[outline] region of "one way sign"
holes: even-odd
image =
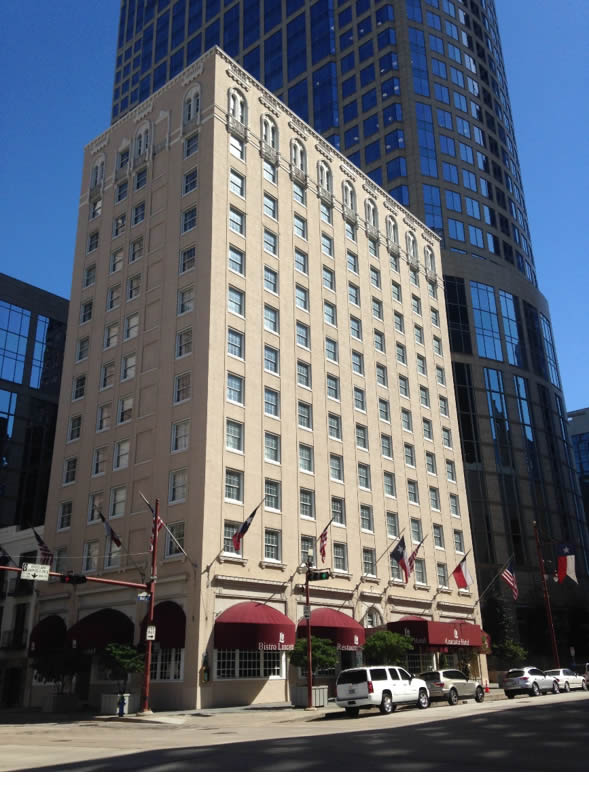
[[[21,566],[21,573],[20,575],[21,579],[30,580],[48,581],[49,577],[50,565],[37,564],[33,563],[23,563]]]

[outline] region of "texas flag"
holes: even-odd
[[[452,574],[459,589],[465,589],[473,583],[474,581],[468,569],[466,562],[466,555],[454,570]]]
[[[399,565],[403,572],[405,577],[406,584],[410,575],[404,536],[403,536],[392,552],[392,556]]]
[[[567,576],[578,583],[575,571],[575,556],[572,548],[568,543],[563,543],[558,546],[558,582],[562,583]]]

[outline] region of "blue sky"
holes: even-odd
[[[0,49],[3,109],[0,118],[0,173],[3,187],[1,272],[69,298],[83,152],[84,145],[109,125],[119,0],[56,0],[34,0],[30,2],[3,3],[3,43]],[[589,1],[581,0],[496,0],[540,290],[549,300],[568,410],[589,406],[589,332],[587,298],[589,279],[585,234],[588,202],[585,189],[589,179],[586,131],[589,124],[587,33],[589,26]]]

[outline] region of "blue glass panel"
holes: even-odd
[[[407,176],[407,172],[406,159],[403,157],[399,157],[392,160],[387,163],[387,178],[390,180],[398,178],[398,177]]]
[[[402,122],[402,108],[401,104],[391,104],[383,108],[383,121],[385,126],[398,122]]]
[[[282,19],[282,5],[281,0],[265,0],[264,7],[264,32],[267,33],[271,31],[275,26],[281,23]]]
[[[343,115],[344,123],[347,123],[354,119],[358,116],[358,112],[357,101],[354,100],[343,107]]]
[[[351,53],[342,58],[340,62],[341,73],[344,74],[346,73],[355,67],[355,55],[353,51]]]
[[[374,64],[372,64],[361,70],[360,75],[361,86],[364,87],[366,86],[375,80],[375,69]]]
[[[177,0],[179,1],[173,6],[172,16],[171,49],[175,49],[185,41],[185,22],[186,0]]]
[[[470,281],[473,312],[473,319],[476,333],[477,345],[479,356],[496,360],[502,362],[503,358],[495,298],[494,288],[478,282]]]
[[[364,149],[365,159],[366,166],[376,161],[381,157],[380,152],[380,142],[381,141],[378,140],[366,145]]]
[[[325,57],[331,54],[335,54],[335,24],[333,0],[320,0],[311,7],[310,15],[311,23],[311,38],[312,60],[313,65],[320,61]]]
[[[357,88],[356,85],[356,77],[352,76],[342,82],[342,97],[346,98],[355,93]]]
[[[287,27],[287,72],[289,81],[295,78],[306,70],[306,34],[305,13],[298,16],[289,23]]]
[[[183,70],[184,64],[184,48],[181,48],[171,56],[170,61],[170,78],[172,78]]]
[[[416,111],[419,147],[420,152],[421,174],[427,176],[434,177],[438,177],[437,166],[434,131],[431,106],[416,101]]]
[[[363,111],[367,111],[371,109],[376,106],[377,102],[377,93],[375,88],[362,95],[361,102],[362,100],[362,107]]]
[[[188,42],[187,49],[187,65],[193,62],[200,57],[202,48],[202,34],[200,33]]]
[[[358,151],[354,153],[349,155],[348,156],[349,160],[355,165],[358,167],[362,166],[361,165],[360,152]]]
[[[375,169],[368,172],[367,173],[370,178],[379,185],[382,186],[383,182],[382,173],[382,169],[383,168],[379,167]],[[366,157],[366,163],[369,163],[368,158],[368,154]]]
[[[377,112],[364,120],[363,125],[363,133],[365,138],[369,137],[374,134],[378,132],[380,127],[379,122],[379,117]]]
[[[344,137],[344,142],[345,148],[354,147],[359,141],[359,129],[358,124],[350,128],[345,132]]]
[[[206,21],[209,21],[215,17],[219,13],[220,9],[220,0],[206,0]]]
[[[161,61],[168,53],[168,41],[170,21],[170,13],[166,12],[158,18],[157,23],[155,42],[155,49],[154,62],[157,63]],[[154,86],[155,84],[155,74],[154,76]]]
[[[405,206],[409,206],[409,190],[407,185],[400,185],[394,188],[388,190],[393,198],[397,200],[401,204]]]
[[[153,37],[154,35],[153,24],[144,29],[142,42],[141,65],[141,74],[145,73],[151,68],[152,64]]]
[[[239,13],[240,9],[239,5],[235,5],[224,14],[223,48],[230,56],[235,57],[239,51],[239,24],[240,20]]]
[[[303,79],[298,83],[291,87],[288,92],[288,106],[306,122],[309,122],[309,106],[307,80]]]
[[[264,47],[264,85],[271,91],[279,90],[283,85],[282,62],[282,31],[278,30],[277,32],[265,40]]]
[[[248,21],[243,27],[243,48],[247,49],[253,44],[257,42],[260,38],[260,25],[261,3],[256,0],[243,0],[243,18]]]
[[[218,19],[208,26],[205,31],[205,51],[216,45],[220,45],[220,20]]]
[[[153,90],[155,91],[164,85],[167,80],[167,62],[165,61],[158,66],[154,69],[153,80]]]
[[[243,63],[245,69],[256,79],[260,80],[261,76],[260,46],[257,46],[244,56]]]
[[[188,29],[188,36],[201,29],[202,21],[202,0],[189,0]]]
[[[335,63],[327,63],[325,66],[313,72],[313,83],[314,127],[320,134],[329,128],[339,126],[339,118],[337,96],[337,71]]]

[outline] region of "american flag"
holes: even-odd
[[[121,541],[116,533],[104,516],[99,510],[98,512],[99,516],[104,525],[107,537],[110,537],[111,541],[114,542],[117,547],[121,547]]]
[[[515,573],[513,567],[513,558],[511,558],[507,565],[501,574],[501,576],[511,588],[513,596],[514,601],[518,600],[519,593]]]
[[[424,537],[416,547],[410,556],[408,562],[408,571],[407,580],[413,571],[417,554],[425,538]]]
[[[331,521],[330,522],[321,533],[319,538],[319,542],[320,548],[319,547],[321,558],[323,564],[325,562],[326,552],[326,547],[328,536],[328,531]]]
[[[53,560],[53,554],[49,548],[43,540],[37,533],[34,528],[32,530],[35,538],[38,545],[40,556],[40,563],[42,564],[51,565]]]

